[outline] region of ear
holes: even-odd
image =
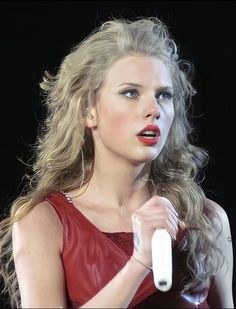
[[[97,112],[95,107],[92,107],[87,110],[86,122],[86,126],[89,128],[95,128],[97,125]]]

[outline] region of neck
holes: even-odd
[[[148,179],[149,169],[145,167],[145,164],[141,164],[136,166],[120,160],[109,164],[109,162],[102,162],[95,159],[94,170],[88,186],[82,197],[88,201],[95,201],[99,204],[107,207],[121,210],[125,208],[131,211],[138,207],[147,200],[150,196],[148,185]],[[146,172],[143,172],[145,168]]]

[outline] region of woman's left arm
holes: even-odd
[[[221,228],[221,232],[216,242],[216,246],[220,249],[225,258],[223,266],[219,269],[215,276],[212,278],[208,296],[208,303],[211,308],[234,308],[232,289],[233,267],[233,258],[232,239],[228,217],[224,209],[214,202],[209,200],[209,207],[213,212],[217,214],[220,220]],[[218,224],[215,219],[212,224]]]

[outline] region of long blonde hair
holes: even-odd
[[[177,46],[171,38],[166,26],[158,18],[143,18],[135,21],[119,19],[106,22],[96,29],[84,40],[72,49],[71,53],[64,58],[58,71],[55,75],[46,73],[40,85],[45,94],[45,101],[47,109],[47,116],[35,145],[35,161],[26,194],[16,199],[11,208],[10,216],[2,221],[0,227],[0,271],[5,283],[5,290],[10,296],[12,306],[19,306],[20,298],[12,251],[12,224],[21,219],[40,201],[52,192],[72,190],[89,181],[93,171],[94,147],[91,133],[85,126],[86,109],[95,104],[95,94],[101,86],[107,71],[115,61],[131,53],[137,53],[156,57],[164,62],[168,67],[171,73],[174,87],[174,100],[175,116],[167,141],[160,155],[151,163],[150,178],[158,192],[172,200],[183,219],[189,228],[189,240],[181,246],[189,251],[188,258],[192,279],[185,287],[190,289],[201,285],[215,273],[217,266],[212,263],[213,257],[217,250],[208,235],[211,228],[203,212],[204,204],[204,194],[199,184],[199,173],[207,162],[207,155],[205,151],[191,144],[190,139],[192,129],[187,117],[187,113],[192,96],[195,92],[190,82],[190,72],[191,66],[186,62],[179,59],[177,52]]]

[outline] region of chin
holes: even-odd
[[[160,152],[155,150],[155,151],[150,152],[145,154],[143,154],[138,157],[134,159],[135,166],[136,165],[142,164],[146,163],[151,162],[157,158]]]

